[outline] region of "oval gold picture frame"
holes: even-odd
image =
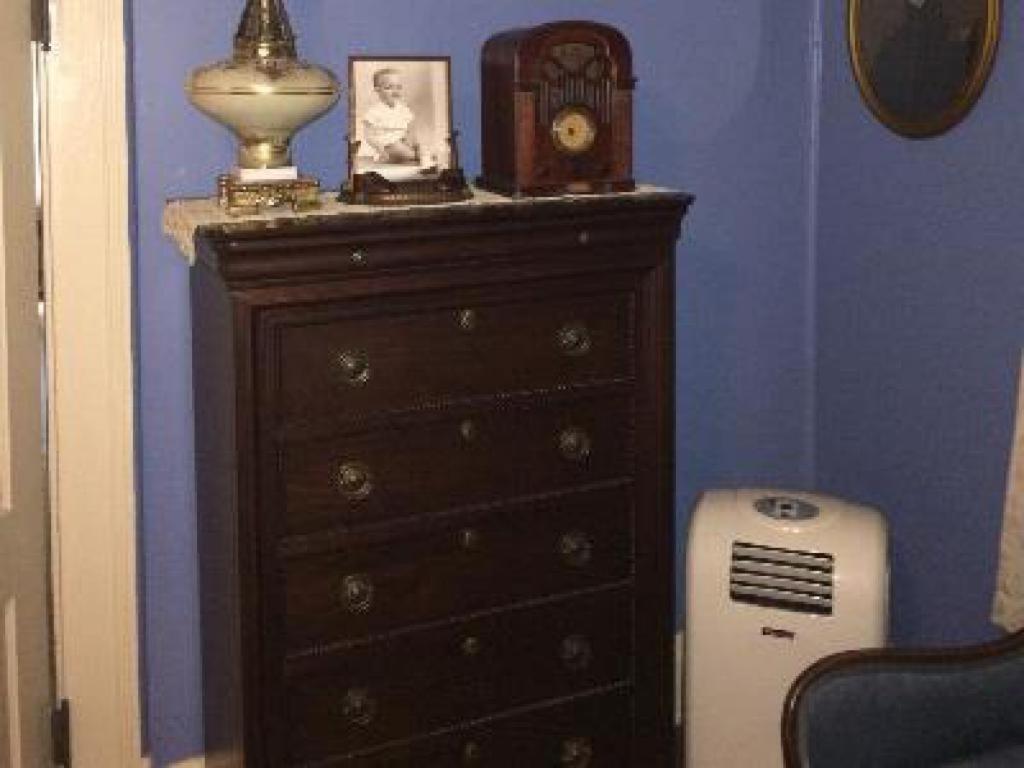
[[[887,127],[898,134],[913,138],[923,138],[941,134],[960,122],[978,100],[993,66],[1000,30],[1001,0],[848,0],[848,44],[852,67],[861,96],[872,113]]]

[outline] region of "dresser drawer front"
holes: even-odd
[[[390,518],[414,516],[464,506],[598,482],[632,474],[632,405],[629,397],[617,396],[525,407],[508,407],[468,415],[442,414],[431,419],[325,440],[310,440],[285,444],[282,449],[284,512],[283,533],[293,535],[336,526],[357,526]]]
[[[347,544],[339,551],[323,555],[288,558],[284,565],[285,634],[288,647],[295,650],[337,641],[359,638],[405,626],[533,598],[625,580],[631,576],[633,510],[628,488],[571,495],[548,501],[506,507],[419,527],[381,541]]]
[[[369,645],[354,647],[331,657],[304,659],[290,664],[287,685],[289,754],[295,761],[357,750],[454,725],[461,721],[628,680],[631,673],[632,628],[630,593],[620,590],[501,613],[429,630],[384,638]]]
[[[474,396],[555,388],[573,384],[622,378],[631,375],[632,299],[628,293],[585,296],[562,296],[505,304],[489,304],[467,299],[465,304],[402,313],[298,324],[283,323],[279,337],[280,419],[285,423],[313,423],[324,418],[345,419]]]
[[[586,697],[567,703],[545,707],[522,714],[496,718],[487,723],[346,759],[328,761],[327,765],[345,768],[488,768],[622,768],[630,764],[631,748],[630,696],[627,691],[618,690]]]
[[[497,718],[487,723],[379,750],[357,757],[328,761],[323,765],[341,768],[471,768],[475,766],[490,768],[623,768],[630,765],[632,726],[630,719],[630,694],[624,689],[590,696],[514,716]]]

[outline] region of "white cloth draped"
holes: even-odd
[[[1018,388],[1015,426],[1010,458],[1002,534],[1000,544],[996,590],[993,606],[993,621],[1009,631],[1014,631],[1024,628],[1024,358],[1022,364]]]

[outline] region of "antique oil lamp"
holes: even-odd
[[[319,182],[314,178],[299,174],[291,159],[291,137],[302,127],[328,111],[338,100],[340,88],[337,78],[329,70],[298,60],[294,36],[282,0],[247,0],[234,41],[233,56],[228,60],[196,69],[187,79],[185,89],[191,103],[201,111],[229,128],[239,139],[237,166],[232,172],[218,176],[219,202],[232,213],[256,212],[264,207],[289,204],[298,209],[319,206]]]

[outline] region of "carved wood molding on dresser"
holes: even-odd
[[[196,230],[192,298],[205,719],[208,766],[459,766],[656,768],[673,764],[673,526],[674,250],[689,196],[643,187],[632,194],[519,201],[479,193],[475,202],[397,210],[350,207],[307,217],[206,224]],[[179,224],[202,203],[174,203]]]

